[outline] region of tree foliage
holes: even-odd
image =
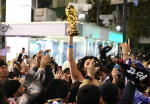
[[[100,0],[100,14],[112,14],[113,9],[114,11],[114,6],[110,5],[110,0]],[[96,23],[97,21],[97,4],[98,0],[87,0],[89,4],[92,4],[92,8],[91,11],[90,9],[88,13],[90,17],[90,22],[92,22]],[[102,25],[102,21],[101,20],[99,24]]]
[[[149,8],[150,4],[150,0],[139,0],[140,2],[138,7],[135,7],[133,4],[133,3],[128,4],[128,12],[129,18],[126,20],[128,21],[127,24],[127,34],[129,35],[126,35],[130,38],[138,38],[142,36],[143,37],[149,37],[150,35],[150,10]]]

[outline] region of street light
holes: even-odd
[[[8,30],[9,24],[5,25],[7,24],[0,24],[0,31],[5,32]]]
[[[116,30],[119,31],[121,30],[121,26],[117,25],[119,26],[116,26]]]

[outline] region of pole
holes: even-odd
[[[38,0],[36,0],[36,8],[38,8]]]
[[[127,0],[124,0],[123,3],[123,42],[127,41],[126,40],[126,21],[127,9]]]
[[[100,0],[98,0],[97,5],[97,25],[99,25],[99,21],[100,9]]]

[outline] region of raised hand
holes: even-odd
[[[69,36],[69,32],[73,29],[72,28],[69,24],[66,31]]]
[[[45,55],[47,56],[42,57],[40,64],[40,69],[44,69],[45,71],[46,66],[49,65],[50,65],[50,55]]]
[[[43,51],[41,49],[35,57],[36,61],[35,59],[35,66],[39,68],[40,67],[40,63],[42,58],[42,55]]]
[[[123,58],[123,59],[127,59],[129,57],[128,53],[131,51],[130,46],[130,39],[128,39],[128,43],[126,42],[125,41],[122,45]]]
[[[112,73],[111,72],[113,79],[112,83],[116,83],[118,79],[118,77],[119,71],[117,69],[119,68],[113,68]]]
[[[92,59],[92,60],[87,68],[87,75],[91,77],[92,78],[94,78],[95,74],[100,68],[101,67],[95,67],[94,64],[94,59]]]

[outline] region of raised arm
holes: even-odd
[[[24,52],[23,48],[19,54],[19,55],[17,59],[18,62],[21,62],[23,53],[24,53]]]
[[[41,59],[40,66],[40,67],[33,77],[33,78],[30,84],[26,90],[26,93],[25,93],[17,99],[17,104],[30,104],[31,102],[32,101],[38,97],[43,89],[43,84],[45,80],[45,70],[47,65],[49,65],[50,61],[50,57],[51,56],[47,55],[45,56]]]
[[[79,70],[78,71],[77,65],[74,59],[73,46],[73,36],[69,36],[68,52],[67,53],[68,60],[70,72],[72,80],[73,83],[77,81],[83,81],[84,79],[84,78]],[[71,27],[69,25],[66,32],[69,33],[67,32],[71,31]]]
[[[109,46],[107,46],[103,48],[103,51],[106,53],[110,51],[112,49],[113,45]]]

